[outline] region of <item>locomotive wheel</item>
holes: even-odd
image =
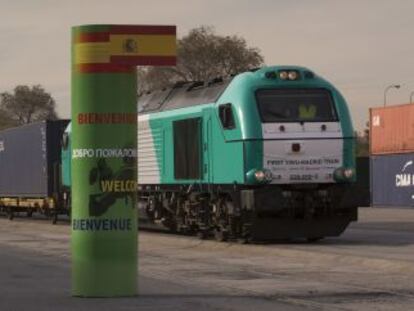
[[[218,228],[214,230],[214,236],[216,240],[220,242],[224,242],[228,240],[228,232],[222,229],[222,228]]]
[[[251,238],[247,236],[243,237],[239,237],[237,238],[237,242],[240,244],[249,244],[251,240]]]
[[[176,223],[170,222],[172,223],[167,224],[166,227],[168,228],[169,232],[173,233],[177,233],[178,232]]]
[[[251,232],[250,229],[250,225],[246,224],[242,225],[241,231],[237,237],[237,239],[238,243],[243,244],[247,244],[251,242],[252,240]]]
[[[208,236],[208,232],[205,230],[199,230],[197,233],[197,237],[201,240],[203,240],[207,239]]]

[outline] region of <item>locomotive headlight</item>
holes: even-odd
[[[259,170],[255,172],[254,175],[257,181],[261,182],[265,181],[266,177],[266,175],[264,171],[260,170]]]
[[[268,183],[272,181],[273,180],[273,176],[271,171],[266,169],[259,170],[257,169],[251,169],[246,175],[248,184],[249,183],[255,184],[260,183]]]
[[[344,168],[343,174],[345,178],[349,179],[353,178],[354,174],[354,170],[349,168],[345,169]]]
[[[298,77],[298,73],[295,71],[289,71],[288,74],[288,79],[291,80],[296,80]]]
[[[288,72],[286,71],[280,71],[279,74],[279,78],[282,80],[287,80],[288,78]]]
[[[334,171],[334,179],[338,181],[346,181],[350,180],[355,176],[355,172],[354,169],[350,168],[339,168]]]

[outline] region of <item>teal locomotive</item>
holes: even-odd
[[[144,94],[138,98],[138,194],[140,215],[148,221],[162,225],[173,231],[195,233],[202,237],[213,236],[219,240],[283,239],[300,238],[315,240],[328,236],[339,236],[350,222],[357,219],[357,207],[352,198],[352,184],[356,181],[355,160],[355,140],[350,114],[345,100],[334,86],[305,67],[273,66],[245,72],[226,79],[219,78],[204,82],[177,83],[174,87]],[[62,155],[63,179],[65,185],[70,188],[70,127],[65,134]]]

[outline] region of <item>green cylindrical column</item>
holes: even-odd
[[[72,294],[76,296],[95,297],[128,296],[137,294],[137,218],[135,206],[136,200],[136,146],[137,142],[136,109],[137,80],[135,67],[109,64],[108,57],[108,26],[81,26],[72,28],[72,246]]]

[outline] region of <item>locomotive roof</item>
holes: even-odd
[[[225,79],[221,78],[217,78],[207,82],[195,82],[177,83],[173,87],[153,92],[146,93],[138,97],[138,112],[145,113],[156,112],[193,106],[216,102],[219,97],[230,83],[233,77]]]

